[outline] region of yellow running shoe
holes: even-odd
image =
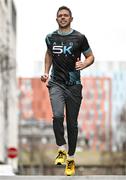
[[[66,163],[65,173],[67,176],[71,176],[75,174],[75,164],[74,160],[67,160]]]
[[[55,160],[55,165],[62,165],[66,163],[67,154],[65,150],[60,150],[59,149],[58,154]]]

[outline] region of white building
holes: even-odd
[[[14,5],[13,0],[0,0],[0,163],[8,164],[12,164],[13,162],[13,168],[16,169],[17,167],[17,157],[13,159],[8,158],[8,149],[12,147],[17,149],[18,145],[18,128],[17,107],[17,92],[16,71],[16,10]]]

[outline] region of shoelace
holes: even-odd
[[[70,169],[71,169],[74,162],[73,159],[72,161],[68,161],[67,168]]]
[[[59,153],[56,158],[62,158],[64,154],[63,152],[59,152]]]

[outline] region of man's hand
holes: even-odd
[[[92,64],[93,64],[94,60],[94,57],[92,53],[93,52],[89,53],[86,55],[85,56],[85,60],[83,61],[79,60],[81,59],[79,58],[78,57],[75,65],[76,70],[82,70],[86,68]]]
[[[45,72],[45,74],[41,76],[41,80],[42,82],[46,82],[48,80],[49,76],[49,74],[46,74]]]
[[[78,58],[77,57],[77,61],[75,65],[76,70],[81,70],[85,68],[84,62],[83,62]]]

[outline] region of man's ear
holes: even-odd
[[[73,21],[73,17],[71,17],[71,23]]]

